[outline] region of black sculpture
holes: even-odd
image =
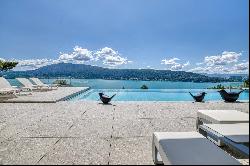
[[[100,99],[104,104],[108,104],[116,94],[114,94],[114,95],[110,97],[106,95],[103,94],[105,93],[99,93]]]
[[[199,93],[201,94],[194,95],[190,92],[189,92],[192,97],[193,97],[196,102],[202,102],[204,98],[207,93],[205,92]]]
[[[221,93],[220,94],[223,100],[227,101],[228,102],[233,102],[237,101],[237,100],[239,97],[240,93],[241,93],[245,90],[243,90],[239,92],[228,92],[224,90],[221,90],[217,92]]]

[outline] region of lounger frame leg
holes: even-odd
[[[196,122],[196,126],[197,132],[199,130],[199,126],[205,124],[203,123],[209,124],[213,123],[209,121],[208,120],[197,117]]]
[[[199,126],[199,130],[198,128],[199,133],[206,137],[208,139],[212,142],[218,146],[224,146],[224,145],[220,139],[222,136],[220,135],[213,134],[212,132],[208,132],[210,131],[203,126]]]
[[[155,165],[163,165],[163,161],[158,160],[158,157],[157,157],[159,154],[158,150],[154,144],[153,142],[152,147],[152,155],[153,161]]]

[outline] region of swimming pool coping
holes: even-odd
[[[77,97],[77,96],[90,90],[92,88],[88,87],[87,88],[80,91],[74,93],[70,95],[64,97],[56,101],[56,102],[63,101],[68,101],[73,98]]]

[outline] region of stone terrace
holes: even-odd
[[[77,102],[38,103],[0,103],[0,164],[153,164],[151,154],[152,133],[155,131],[194,131],[196,114],[197,110],[202,109],[234,109],[246,112],[249,112],[249,103],[229,103],[219,102],[203,103],[181,102],[177,103],[165,102],[113,102],[113,105],[104,105],[97,102],[82,102]]]

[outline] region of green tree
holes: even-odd
[[[242,86],[246,87],[249,87],[249,77],[248,79],[244,81],[244,85]]]
[[[0,72],[3,71],[7,71],[13,69],[15,67],[17,67],[15,66],[19,63],[18,62],[4,61],[0,60]]]

